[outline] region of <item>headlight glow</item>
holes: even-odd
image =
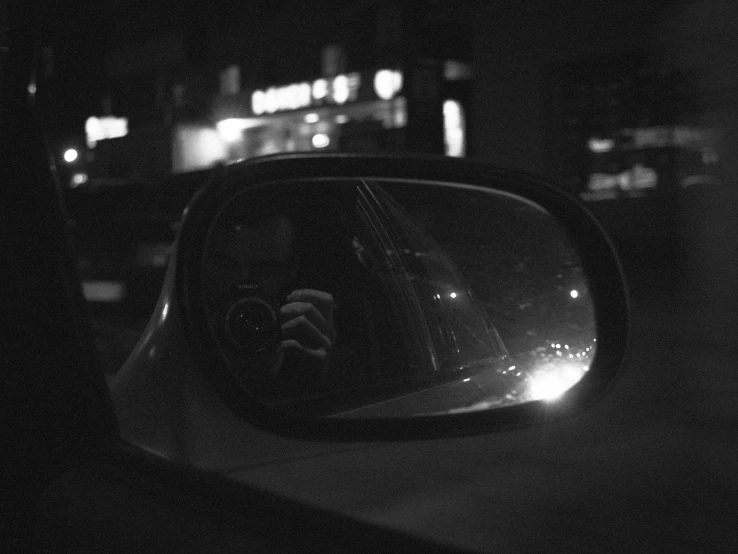
[[[550,401],[555,400],[559,397],[581,379],[585,371],[583,366],[572,363],[562,363],[558,364],[548,364],[547,367],[540,369],[531,375],[528,386],[528,392],[532,400],[545,400]]]

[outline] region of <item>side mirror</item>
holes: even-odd
[[[561,416],[596,401],[610,384],[625,352],[628,320],[626,291],[620,264],[605,233],[585,208],[548,182],[533,176],[467,161],[444,158],[306,154],[275,156],[228,166],[188,207],[178,242],[175,271],[177,315],[198,372],[238,418],[283,434],[329,436],[352,440],[377,437],[426,436],[526,425]]]

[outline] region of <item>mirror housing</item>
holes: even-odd
[[[601,226],[584,207],[550,182],[527,173],[499,168],[478,162],[433,156],[328,154],[290,154],[260,158],[216,169],[212,182],[198,193],[186,210],[170,272],[171,301],[166,305],[173,311],[194,364],[205,381],[240,420],[281,435],[355,441],[363,440],[424,438],[506,429],[541,423],[573,413],[595,403],[612,383],[626,351],[628,331],[628,297],[622,270],[614,248]],[[454,410],[407,417],[407,404],[388,397],[384,408],[364,407],[328,416],[309,409],[280,409],[262,402],[258,396],[245,391],[224,362],[208,323],[210,315],[203,299],[203,264],[213,221],[232,199],[248,190],[264,190],[296,180],[307,181],[331,180],[447,183],[451,186],[485,189],[534,204],[546,211],[564,231],[581,264],[594,310],[597,344],[595,356],[583,377],[555,401],[535,400],[478,411]]]

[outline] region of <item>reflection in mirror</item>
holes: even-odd
[[[419,182],[357,179],[290,182],[243,190],[221,208],[209,231],[202,267],[203,297],[210,331],[222,362],[246,394],[268,406],[293,412],[348,417],[398,417],[487,409],[560,396],[584,375],[593,356],[596,341],[593,309],[581,265],[561,226],[546,211],[528,201],[492,189]]]

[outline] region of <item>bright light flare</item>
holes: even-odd
[[[236,142],[242,139],[242,134],[245,127],[244,123],[241,119],[235,118],[224,119],[220,121],[215,125],[222,139],[229,142]]]
[[[312,143],[315,148],[323,148],[327,147],[330,143],[330,139],[327,134],[321,133],[316,133],[312,138]]]
[[[73,148],[70,148],[65,151],[63,156],[65,161],[68,163],[71,163],[77,160],[79,156],[79,154],[77,150]]]
[[[541,400],[552,401],[557,399],[581,379],[585,371],[584,366],[575,362],[570,363],[563,363],[555,365],[552,364],[545,368],[539,370],[531,376],[528,386],[528,393],[533,400]]]
[[[402,88],[402,72],[395,70],[384,69],[376,72],[374,79],[374,89],[378,97],[385,100],[391,100]]]

